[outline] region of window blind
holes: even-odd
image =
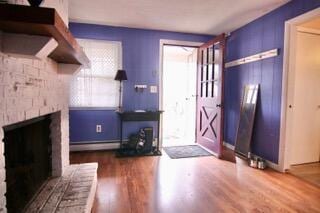
[[[122,68],[121,42],[114,42],[82,39],[78,39],[79,44],[83,47],[84,51],[87,55],[91,63],[91,68],[82,70],[72,78],[70,90],[70,107],[108,107],[113,108],[118,106],[119,100],[119,82],[114,80],[117,70]]]

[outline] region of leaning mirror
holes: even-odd
[[[259,89],[259,85],[255,84],[249,84],[251,85],[246,85],[244,88],[244,93],[241,105],[239,122],[237,134],[235,146],[235,152],[236,154],[242,156],[240,157],[248,158],[248,154],[250,151],[250,145],[252,136],[252,132],[254,124],[255,112],[256,108]]]

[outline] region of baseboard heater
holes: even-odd
[[[89,151],[108,150],[114,150],[119,149],[120,145],[120,141],[89,141],[84,142],[71,142],[70,145],[70,150],[71,152],[84,151]]]

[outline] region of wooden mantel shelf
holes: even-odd
[[[89,60],[77,42],[64,23],[62,19],[54,8],[50,8],[32,7],[28,6],[7,4],[0,4],[0,31],[11,33],[23,34],[41,36],[53,37],[57,41],[58,45],[56,49],[48,55],[49,57],[59,63],[70,64],[78,64],[87,67],[90,65]]]

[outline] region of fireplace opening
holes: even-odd
[[[6,179],[7,189],[6,196],[8,213],[23,212],[23,210],[45,181],[51,176],[52,166],[52,159],[51,157],[52,149],[50,137],[50,116],[45,116],[30,120],[20,123],[4,127],[4,139],[6,174]]]

